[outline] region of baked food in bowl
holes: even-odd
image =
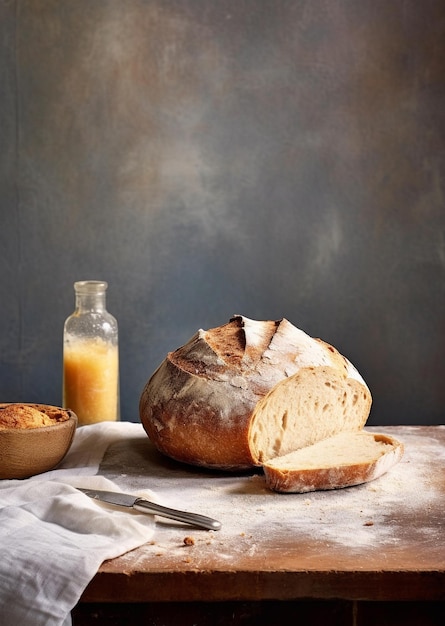
[[[77,416],[71,410],[45,404],[27,403],[0,403],[0,479],[22,479],[51,470],[63,459],[71,446],[77,425]]]

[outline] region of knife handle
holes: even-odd
[[[133,508],[142,512],[149,513],[183,522],[194,526],[211,530],[219,530],[221,527],[221,523],[214,519],[198,514],[174,509],[157,504],[141,498],[139,498],[133,503]]]

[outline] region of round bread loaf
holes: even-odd
[[[270,459],[284,455],[342,432],[354,432],[362,429],[368,417],[371,405],[371,394],[365,382],[353,365],[333,347],[322,340],[313,338],[284,319],[277,321],[256,321],[236,314],[226,325],[205,331],[201,329],[183,346],[168,355],[148,381],[140,397],[140,419],[147,434],[159,451],[172,458],[189,464],[224,470],[240,470],[262,465]]]

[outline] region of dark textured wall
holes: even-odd
[[[373,392],[372,424],[442,423],[445,400],[445,217],[444,194],[445,132],[445,2],[436,0],[0,0],[0,177],[0,401],[61,402],[62,326],[74,307],[73,281],[92,278],[109,281],[109,307],[120,325],[122,418],[138,420],[137,405],[143,385],[167,352],[179,346],[198,329],[225,323],[234,312],[258,319],[287,318],[297,326],[334,344],[357,365]]]

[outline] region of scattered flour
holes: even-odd
[[[380,555],[403,549],[406,542],[405,531],[409,523],[412,543],[413,532],[420,545],[442,541],[444,528],[438,504],[445,494],[445,446],[432,437],[418,435],[418,429],[408,427],[371,428],[367,430],[392,434],[405,444],[405,454],[401,461],[386,474],[369,483],[341,490],[295,494],[279,494],[271,492],[266,486],[261,472],[234,475],[211,472],[182,465],[163,457],[155,450],[145,434],[139,439],[119,443],[110,448],[101,466],[101,473],[129,492],[150,497],[168,506],[196,512],[218,519],[223,524],[220,531],[203,531],[159,519],[154,542],[138,549],[137,554],[124,555],[132,566],[147,559],[177,556],[179,563],[193,555],[193,562],[196,567],[212,558],[214,564],[222,566],[242,555],[257,564],[266,558],[268,551],[282,545],[295,560],[300,545],[304,547],[307,562],[313,555],[314,567],[318,557],[326,551],[338,550],[339,559],[346,546],[351,551],[371,555],[378,547]],[[443,471],[432,475],[430,462],[433,457]],[[193,534],[194,545],[184,545],[184,537]]]

